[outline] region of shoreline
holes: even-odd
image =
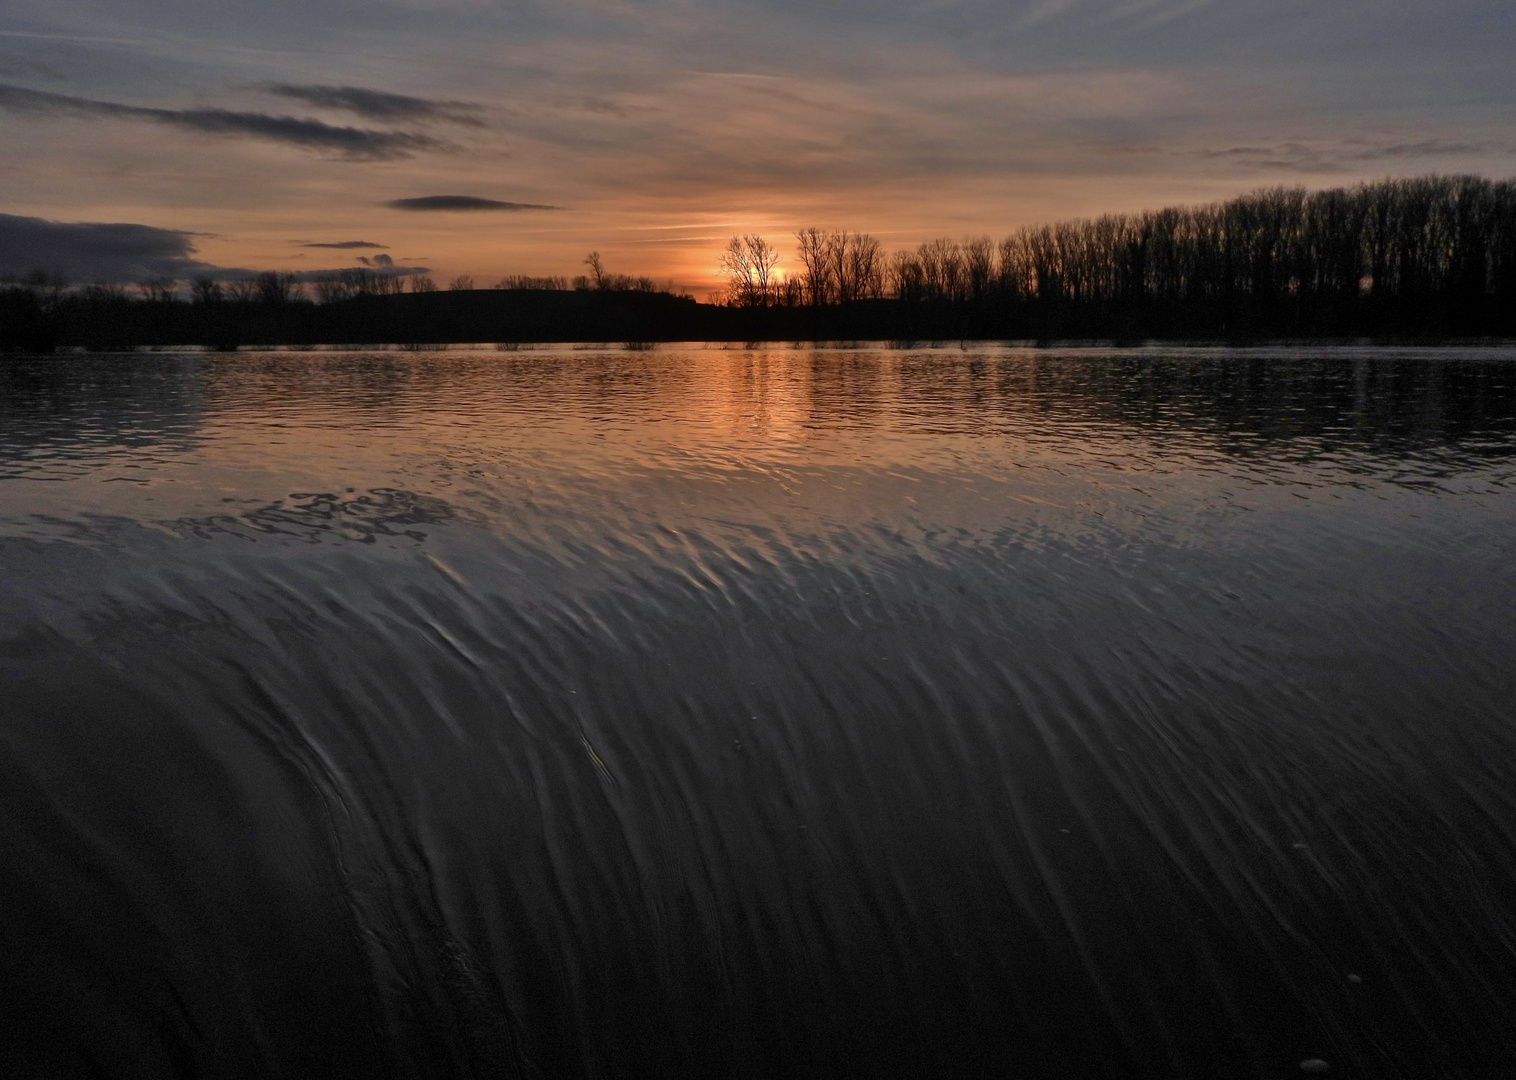
[[[1325,350],[1333,352],[1372,351],[1379,354],[1402,351],[1516,352],[1516,338],[1454,338],[1430,340],[1359,338],[1292,338],[1252,341],[1230,341],[1211,339],[1152,339],[1134,342],[1098,338],[1036,339],[977,338],[920,340],[779,338],[755,340],[693,338],[652,341],[605,340],[495,341],[302,343],[241,344],[228,349],[198,344],[146,345],[122,348],[63,345],[48,351],[19,351],[0,354],[9,358],[122,355],[223,355],[275,353],[472,352],[512,354],[521,352],[650,351],[673,348],[705,352],[794,351],[853,351],[886,352],[988,350],[1054,352],[1118,351],[1124,353],[1164,352],[1223,353],[1230,355]]]

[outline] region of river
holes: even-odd
[[[7,1019],[0,1068],[34,1076],[1017,1077],[1516,1077],[1516,353],[1509,350],[838,348],[677,347],[0,357],[0,995]]]

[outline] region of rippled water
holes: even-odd
[[[1321,1066],[1345,1077],[1516,1077],[1516,354],[1490,352],[689,350],[0,358],[0,984],[6,1019],[0,1061],[8,1075],[1283,1077]]]

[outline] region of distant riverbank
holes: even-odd
[[[80,298],[30,309],[13,297],[0,313],[0,347],[9,351],[110,350],[196,346],[222,351],[241,348],[499,343],[504,346],[548,343],[609,342],[643,345],[664,342],[876,342],[900,346],[979,341],[1131,346],[1160,341],[1199,344],[1496,344],[1516,339],[1516,318],[1500,309],[1478,319],[1460,321],[1432,311],[1415,320],[1378,318],[1369,304],[1314,330],[1240,301],[1230,304],[1065,305],[1032,300],[914,302],[900,299],[871,299],[826,306],[732,306],[702,303],[665,293],[505,289],[361,296],[331,304],[231,302],[208,305],[176,300],[145,301],[120,297],[91,304]]]
[[[104,355],[111,352],[150,355],[213,355],[429,353],[477,354],[481,353],[558,355],[568,353],[642,352],[672,349],[697,352],[760,352],[787,351],[868,353],[949,351],[994,355],[1034,351],[1047,356],[1096,356],[1117,352],[1138,357],[1151,355],[1266,359],[1298,355],[1302,349],[1324,357],[1390,359],[1404,356],[1424,359],[1436,355],[1506,359],[1516,357],[1516,339],[1449,339],[1433,341],[1361,339],[1269,340],[1241,344],[1210,340],[1117,342],[1109,339],[1077,339],[1042,341],[1027,339],[902,341],[898,340],[826,340],[580,341],[506,342],[502,341],[398,343],[394,342],[249,345],[224,350],[196,344],[139,346],[125,350],[105,350],[65,345],[46,353],[11,354],[20,357]]]

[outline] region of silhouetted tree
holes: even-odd
[[[756,235],[732,236],[720,260],[720,267],[728,278],[728,302],[741,306],[767,306],[772,300],[771,284],[774,270],[779,260],[778,253],[762,236]]]
[[[601,257],[598,251],[591,251],[582,262],[590,268],[590,276],[596,289],[604,289],[606,284],[606,276]]]
[[[256,279],[257,299],[264,305],[270,307],[278,307],[304,299],[304,287],[294,274],[269,271],[258,274]]]
[[[227,281],[224,287],[225,294],[233,302],[244,305],[251,303],[259,297],[259,284],[254,278],[241,278]]]
[[[220,282],[216,279],[208,275],[201,275],[194,278],[191,283],[191,302],[200,305],[212,305],[221,303],[224,299],[224,291]]]
[[[985,297],[993,282],[995,274],[995,244],[989,236],[971,237],[963,242],[962,248],[966,277],[967,294],[969,299],[977,301]]]
[[[895,252],[889,261],[888,274],[889,291],[898,299],[908,303],[917,303],[925,298],[925,276],[920,258],[916,252],[901,250]]]
[[[842,232],[837,245],[837,292],[839,303],[882,296],[883,288],[884,255],[881,243],[869,234]]]
[[[504,290],[535,290],[566,291],[571,287],[568,279],[560,276],[547,276],[537,277],[522,275],[506,275],[497,281],[494,288]]]
[[[173,300],[177,297],[178,280],[171,277],[155,277],[139,282],[137,287],[143,299],[150,302],[161,303]]]
[[[823,230],[812,227],[796,232],[797,256],[802,268],[800,278],[805,304],[819,306],[881,296],[885,290],[886,262],[881,243],[869,235],[841,230]]]
[[[806,303],[812,306],[821,306],[833,300],[832,264],[832,234],[811,227],[795,233],[797,244],[797,256],[802,268],[799,280]]]

